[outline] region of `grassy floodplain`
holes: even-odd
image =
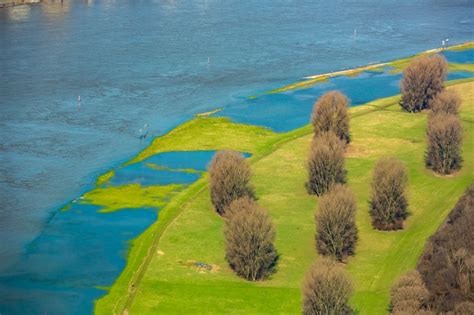
[[[224,258],[224,242],[221,218],[215,214],[210,204],[206,175],[188,187],[177,185],[142,187],[136,184],[113,187],[102,185],[115,175],[112,171],[98,178],[98,187],[84,196],[88,203],[104,206],[106,211],[119,210],[122,202],[128,207],[161,207],[158,220],[132,243],[125,269],[106,295],[95,303],[95,312],[99,314],[122,314],[125,309],[131,314],[165,313],[300,313],[300,287],[305,271],[316,258],[314,242],[315,223],[313,218],[318,199],[307,195],[304,186],[306,178],[305,164],[312,131],[310,125],[285,133],[276,133],[261,127],[233,123],[225,118],[215,118],[201,115],[154,140],[152,144],[127,164],[140,162],[157,153],[173,151],[229,149],[252,153],[251,162],[259,203],[268,209],[276,226],[277,234],[276,246],[281,256],[277,271],[269,280],[253,283],[246,282],[233,274]],[[474,125],[474,79],[465,79],[447,83],[450,89],[458,89],[463,99],[461,114],[465,131],[463,170],[451,176],[439,177],[424,167],[425,133],[427,113],[411,114],[403,112],[398,105],[399,96],[381,99],[350,109],[352,141],[346,155],[349,183],[358,198],[357,219],[360,239],[354,257],[350,258],[345,267],[351,274],[356,291],[351,301],[353,307],[361,314],[384,314],[388,306],[390,286],[399,275],[414,267],[427,238],[437,229],[464,190],[474,179]],[[370,181],[373,167],[377,159],[383,156],[396,156],[405,163],[409,172],[409,210],[411,214],[407,221],[405,230],[397,232],[380,232],[372,229],[368,209]],[[210,270],[196,267],[195,262],[202,262],[213,268]],[[472,64],[464,64],[462,70],[472,68]]]
[[[314,214],[318,199],[307,195],[304,186],[306,178],[305,163],[311,135],[311,128],[307,126],[285,134],[277,134],[262,128],[232,123],[222,118],[196,118],[156,141],[137,157],[137,161],[159,152],[173,150],[232,149],[254,153],[251,159],[255,185],[260,204],[268,209],[276,225],[277,235],[276,245],[281,256],[276,274],[264,282],[249,283],[235,276],[225,263],[222,220],[214,213],[210,203],[205,177],[179,193],[161,210],[159,220],[134,241],[126,268],[108,294],[96,303],[96,312],[100,314],[120,313],[127,308],[132,314],[161,313],[220,313],[232,311],[236,313],[300,313],[300,286],[304,273],[316,257],[314,246]],[[353,141],[347,152],[348,183],[358,198],[357,221],[360,237],[354,258],[350,258],[346,266],[352,277],[356,290],[352,300],[352,306],[362,314],[384,314],[389,300],[389,288],[396,277],[414,267],[426,240],[439,226],[464,190],[474,179],[474,83],[468,80],[448,87],[459,91],[463,99],[461,114],[465,130],[464,153],[465,164],[462,170],[453,176],[439,177],[424,167],[426,113],[414,114],[402,112],[398,105],[399,96],[382,99],[351,109],[351,129]],[[372,170],[377,158],[388,155],[397,157],[405,163],[409,172],[409,198],[411,214],[407,221],[405,230],[397,232],[380,232],[372,229],[368,212],[369,189]],[[212,270],[204,270],[194,267],[194,262],[203,262],[212,266]]]

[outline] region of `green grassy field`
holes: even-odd
[[[223,220],[212,210],[205,177],[187,188],[176,193],[171,200],[160,212],[158,221],[133,242],[126,268],[105,297],[97,301],[95,311],[99,314],[121,314],[125,309],[131,314],[168,313],[240,313],[244,314],[281,313],[300,313],[300,287],[304,274],[312,262],[317,259],[314,240],[315,225],[314,218],[318,200],[306,193],[304,186],[306,178],[305,163],[311,137],[311,128],[307,126],[285,134],[277,134],[262,128],[236,124],[221,118],[196,118],[155,141],[151,146],[137,157],[136,162],[158,152],[176,150],[231,149],[253,153],[251,162],[259,203],[269,211],[276,226],[277,233],[276,246],[281,256],[275,273],[269,280],[253,283],[247,282],[234,275],[224,260]],[[465,130],[463,170],[451,176],[440,177],[425,169],[424,164],[426,113],[412,114],[402,112],[397,104],[399,96],[382,99],[351,109],[351,131],[353,141],[348,148],[346,156],[349,184],[358,199],[357,220],[359,235],[355,256],[350,258],[345,267],[354,280],[355,292],[350,304],[361,314],[385,314],[388,305],[390,286],[399,275],[414,267],[427,238],[437,229],[464,190],[474,179],[474,82],[458,83],[450,87],[459,91],[463,98],[462,117]],[[368,212],[369,191],[372,169],[377,159],[383,156],[396,156],[406,164],[409,175],[408,199],[410,215],[402,232],[379,232],[372,229]],[[193,266],[195,262],[203,262],[213,266],[212,270],[201,270]]]

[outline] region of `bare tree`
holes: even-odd
[[[344,167],[344,145],[332,131],[327,133],[323,133],[314,138],[311,145],[308,162],[308,179],[306,186],[308,193],[320,196],[326,192],[330,187],[337,183],[345,183],[346,177],[346,171]]]
[[[435,314],[427,311],[427,304],[429,300],[429,293],[418,271],[413,270],[400,278],[393,286],[391,292],[391,304],[392,314],[402,315],[407,314]]]
[[[470,301],[467,301],[457,304],[454,310],[454,314],[464,315],[465,314],[474,314],[474,302]]]
[[[348,305],[350,297],[353,291],[351,280],[345,271],[335,262],[326,258],[322,258],[316,263],[315,263],[307,273],[302,288],[303,301],[302,305],[303,309],[303,314],[308,315],[329,315],[352,314],[352,311]]]
[[[414,59],[403,72],[403,77],[400,84],[402,96],[400,103],[402,108],[409,112],[418,112],[426,108],[428,108],[433,97],[443,89],[443,84],[447,75],[447,63],[445,58],[439,55],[435,55],[430,57],[422,57]]]
[[[452,90],[443,90],[434,97],[431,102],[430,107],[433,114],[440,113],[452,114],[456,115],[459,113],[459,109],[461,105],[461,99],[459,95],[456,91]]]
[[[225,229],[224,229],[226,253],[226,259],[233,270],[241,277],[248,280],[254,281],[263,279],[273,272],[278,258],[278,255],[274,246],[275,232],[272,222],[267,212],[261,208],[251,199],[247,197],[243,197],[234,201],[230,204],[229,209],[225,215]]]
[[[250,167],[244,157],[239,153],[231,151],[220,151],[214,155],[209,168],[209,181],[211,200],[217,212],[221,215],[223,215],[226,207],[229,206],[232,201],[245,196],[255,200],[255,195],[254,190],[250,183],[251,175]]]
[[[254,199],[247,196],[245,196],[237,199],[233,201],[225,208],[224,215],[225,218],[229,218],[234,214],[239,211],[245,212],[246,213],[252,211],[252,209],[258,206],[258,205]]]
[[[314,105],[311,119],[314,129],[315,136],[332,131],[345,143],[349,143],[350,141],[348,108],[349,104],[349,100],[345,95],[338,91],[329,91],[320,97]]]
[[[339,261],[343,260],[349,255],[354,254],[356,244],[358,237],[358,233],[355,221],[356,201],[354,195],[347,186],[338,184],[334,186],[325,194],[320,198],[319,205],[319,210],[315,216],[317,226],[316,237],[317,248],[320,254],[330,256]]]
[[[407,209],[408,204],[405,195],[405,190],[407,183],[407,177],[405,168],[402,162],[394,158],[386,158],[379,160],[375,167],[373,176],[372,189],[372,196],[370,204],[370,212],[372,219],[372,223],[375,228],[381,230],[395,230],[403,228],[403,222],[406,218],[408,214]]]
[[[427,133],[427,138],[428,146],[426,156],[426,166],[436,172],[442,174],[449,174],[461,168],[462,162],[461,150],[463,134],[462,125],[458,116],[451,114],[438,113],[438,114],[430,115],[428,122]]]

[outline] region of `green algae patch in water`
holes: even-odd
[[[460,51],[465,50],[474,49],[474,42],[468,42],[466,43],[449,47],[448,50],[456,51]]]
[[[223,108],[217,108],[217,109],[201,113],[196,114],[195,117],[208,117],[216,113],[220,112]]]
[[[439,48],[426,51],[409,57],[396,60],[388,63],[387,65],[393,67],[393,69],[389,71],[392,73],[399,73],[403,71],[413,59],[423,56],[428,56],[433,55],[439,53],[445,56],[448,60],[450,66],[449,71],[471,71],[469,67],[465,67],[457,66],[457,61],[452,56],[457,54],[451,52],[459,51],[463,51],[470,50],[474,49],[474,42],[469,42],[469,43],[453,46],[446,49]],[[450,60],[453,62],[449,62]]]
[[[97,179],[96,183],[98,186],[107,184],[109,183],[111,178],[115,175],[115,171],[116,170],[112,169],[102,175],[100,175]]]
[[[61,208],[60,211],[60,212],[64,212],[70,210],[72,207],[72,202],[71,202],[69,203],[68,203]]]
[[[156,208],[164,206],[167,200],[184,187],[183,185],[173,184],[162,186],[142,186],[138,184],[129,184],[131,185],[115,186],[99,187],[85,194],[81,203],[95,205],[103,207],[99,212],[111,212],[126,208],[128,209],[139,208]]]
[[[168,167],[164,166],[162,166],[150,163],[145,163],[146,166],[152,169],[157,170],[162,170],[172,172],[178,172],[198,174],[203,174],[203,172],[191,168],[181,169],[172,169]]]
[[[474,72],[474,64],[470,63],[449,63],[448,66],[448,70],[451,71],[457,71],[470,72]]]
[[[317,77],[294,83],[275,89],[269,91],[263,94],[273,94],[280,93],[291,90],[310,88],[311,87],[318,83],[327,81],[330,76],[331,75],[322,75]],[[249,98],[252,99],[257,97],[259,96],[254,96]]]

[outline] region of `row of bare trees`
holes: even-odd
[[[425,158],[425,165],[435,172],[444,175],[460,169],[462,162],[461,150],[462,142],[462,126],[459,114],[461,99],[456,92],[444,89],[443,85],[447,74],[447,62],[443,57],[437,55],[429,57],[418,58],[412,61],[404,71],[401,86],[402,97],[400,103],[403,109],[410,112],[417,112],[426,109],[432,109],[428,115],[427,134],[427,148]],[[408,214],[407,208],[408,204],[404,191],[407,184],[407,177],[405,168],[402,163],[394,159],[383,159],[378,162],[375,168],[372,186],[371,212],[373,227],[382,230],[395,230],[403,228],[403,222]]]
[[[338,264],[354,253],[358,237],[358,232],[355,219],[357,205],[356,198],[346,183],[345,150],[351,139],[349,129],[348,98],[338,91],[331,91],[321,96],[315,104],[311,120],[314,130],[314,136],[312,140],[308,160],[308,180],[306,184],[307,193],[319,196],[319,211],[315,214],[316,226],[316,246],[320,255],[327,256],[332,260],[324,259],[313,265],[307,274],[303,288],[303,310],[305,314],[342,314],[350,312],[348,301],[352,288],[349,277]],[[395,230],[403,228],[403,222],[408,215],[408,202],[405,194],[408,178],[405,167],[402,162],[394,158],[382,158],[377,163],[374,170],[372,185],[372,192],[369,211],[374,228],[382,230]]]
[[[447,63],[444,57],[437,55],[429,57],[418,58],[412,61],[404,71],[401,86],[402,97],[400,103],[401,107],[409,112],[417,112],[427,109],[431,109],[428,120],[427,133],[427,149],[425,158],[426,166],[437,173],[445,175],[460,169],[462,162],[461,150],[462,140],[462,125],[459,116],[459,109],[461,102],[460,97],[453,91],[444,90],[444,82],[446,78],[448,70]]]
[[[432,106],[432,110],[428,117],[427,136],[428,145],[426,155],[426,166],[437,173],[445,175],[460,169],[462,164],[462,159],[461,150],[463,134],[462,124],[459,115],[459,109],[461,102],[460,97],[453,91],[443,90],[433,99]]]
[[[311,120],[314,130],[314,134],[311,144],[308,160],[308,180],[306,184],[307,193],[319,196],[319,210],[315,213],[316,229],[315,239],[317,251],[324,256],[311,266],[305,277],[302,290],[303,300],[303,314],[348,314],[352,312],[348,302],[353,291],[353,287],[349,276],[340,264],[348,256],[354,254],[358,236],[358,232],[355,221],[356,201],[354,194],[346,184],[346,175],[344,154],[347,145],[350,141],[348,106],[349,102],[346,96],[337,91],[332,91],[325,94],[315,103]]]
[[[219,215],[223,216],[225,224],[224,231],[225,240],[226,258],[230,266],[238,276],[251,281],[262,280],[272,273],[276,265],[278,255],[274,245],[275,235],[275,230],[270,217],[265,209],[261,208],[256,202],[255,192],[250,182],[252,173],[249,165],[243,156],[239,153],[231,151],[222,151],[215,154],[209,168],[209,181],[212,204]]]
[[[474,289],[474,260],[473,256],[474,236],[472,226],[474,206],[474,186],[471,186],[457,204],[446,221],[430,239],[416,269],[402,276],[394,285],[391,292],[391,314],[474,314],[474,304],[472,296]],[[425,158],[426,167],[441,175],[446,175],[460,169],[462,164],[461,145],[462,147],[463,130],[459,112],[461,100],[457,92],[444,89],[444,83],[447,73],[447,62],[442,56],[434,56],[415,59],[404,71],[401,84],[402,98],[400,104],[402,108],[410,112],[418,112],[429,108],[427,128],[427,148]]]

